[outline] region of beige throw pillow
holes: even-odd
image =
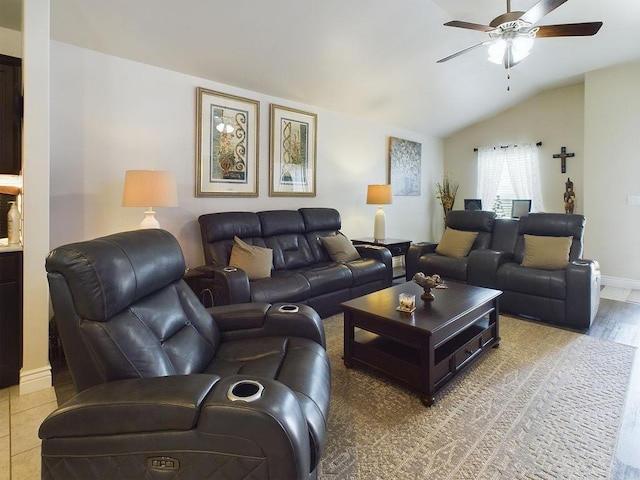
[[[358,259],[361,258],[357,250],[349,239],[339,232],[337,235],[326,237],[321,237],[320,240],[322,244],[327,251],[332,260],[340,263]]]
[[[566,268],[569,260],[569,254],[573,237],[560,237],[538,236],[524,234],[524,257],[521,266],[549,270],[557,270]]]
[[[237,237],[234,237],[234,241],[229,262],[229,266],[240,268],[246,272],[249,280],[255,280],[270,277],[273,263],[273,251],[272,249],[249,245]]]
[[[476,239],[478,232],[470,232],[457,230],[447,227],[441,239],[436,248],[436,253],[446,256],[456,258],[461,258],[467,256]]]

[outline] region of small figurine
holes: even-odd
[[[443,283],[441,277],[437,274],[430,276],[426,276],[423,272],[419,272],[414,275],[412,280],[419,285],[424,289],[424,293],[421,295],[421,299],[425,301],[432,301],[435,297],[431,291],[431,289]]]
[[[573,214],[575,205],[575,194],[573,190],[573,183],[568,176],[566,184],[566,190],[564,194],[564,198],[565,214]]]

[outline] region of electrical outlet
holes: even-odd
[[[639,206],[640,204],[640,195],[628,195],[627,198],[627,204],[630,205]]]

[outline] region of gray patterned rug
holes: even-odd
[[[423,406],[416,393],[363,369],[346,369],[342,362],[342,316],[335,316],[326,320],[327,346],[332,366],[332,394],[329,426],[323,459],[318,470],[318,479],[329,479],[604,479],[609,478],[635,348],[555,328],[508,317],[501,316],[501,343],[436,395],[436,402],[430,409]]]

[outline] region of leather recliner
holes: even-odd
[[[42,442],[42,479],[89,478],[144,478],[313,479],[324,445],[330,397],[330,369],[321,319],[314,310],[301,304],[293,313],[276,304],[252,303],[205,309],[182,279],[185,271],[184,257],[176,239],[166,231],[153,229],[125,232],[57,248],[47,256],[46,265],[54,313],[77,395],[46,418],[38,431]]]
[[[546,321],[582,330],[589,328],[598,310],[600,296],[601,278],[600,267],[597,261],[582,258],[585,217],[577,214],[543,213],[533,213],[520,218],[518,224],[518,232],[513,255],[510,260],[502,262],[495,272],[495,288],[504,291],[500,299],[500,307],[506,311],[521,315],[544,319]],[[567,267],[559,270],[546,270],[521,266],[525,250],[524,235],[531,235],[551,237],[572,237]]]

